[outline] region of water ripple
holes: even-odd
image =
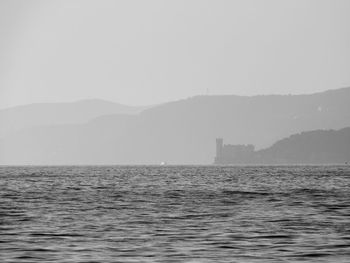
[[[0,167],[0,262],[9,263],[34,262],[314,262],[350,262],[350,168],[345,166],[244,167],[180,166],[176,167],[126,166],[72,167]]]

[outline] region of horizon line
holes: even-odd
[[[211,97],[230,96],[243,97],[247,97],[252,98],[250,97],[267,96],[295,96],[312,95],[335,91],[339,90],[348,89],[350,88],[350,85],[338,88],[328,89],[321,91],[314,92],[308,93],[265,93],[249,95],[235,94],[228,93],[222,94],[205,94],[207,93],[193,95],[187,97],[164,101],[164,102],[139,105],[122,103],[104,98],[100,98],[96,97],[92,98],[90,97],[72,100],[62,101],[40,101],[32,102],[25,104],[17,104],[9,106],[1,107],[0,105],[0,110],[6,110],[18,107],[23,107],[32,105],[45,104],[72,104],[81,102],[96,101],[100,101],[108,103],[118,104],[121,106],[138,108],[147,107],[152,107],[163,104],[189,99],[197,97]]]

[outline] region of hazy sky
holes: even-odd
[[[246,95],[276,93],[283,94],[307,93],[350,86],[350,0],[209,0],[138,0],[110,1],[96,0],[66,1],[0,0],[0,107],[37,102],[70,101],[88,98],[101,98],[134,105],[158,103],[206,93],[208,88],[210,94],[239,94]]]

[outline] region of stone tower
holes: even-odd
[[[222,157],[223,153],[223,139],[221,138],[217,138],[216,141],[216,152],[215,163],[220,163],[221,160],[223,156]]]

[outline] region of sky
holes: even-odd
[[[132,105],[146,105],[181,99],[202,94],[234,94],[239,95],[311,93],[350,86],[350,0],[141,0],[83,0],[79,1],[73,0],[0,0],[0,108],[38,102],[58,102],[97,98]]]

